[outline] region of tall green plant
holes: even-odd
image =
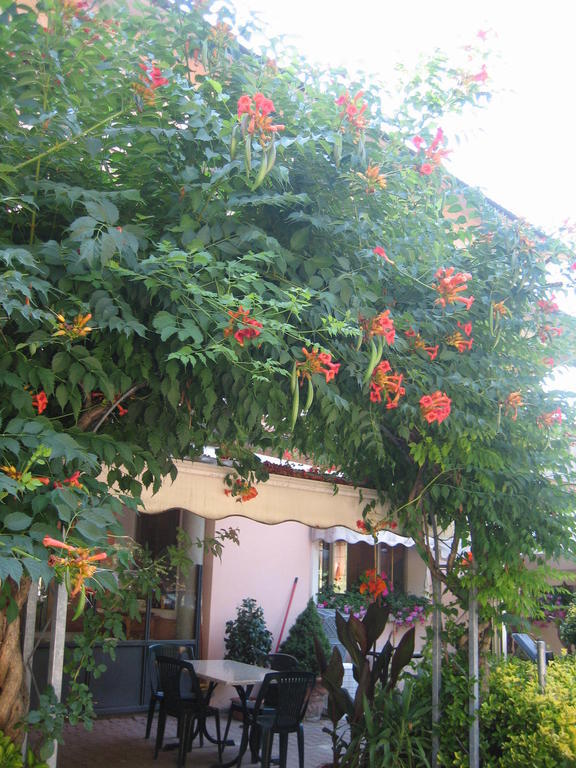
[[[236,619],[226,621],[225,638],[226,658],[250,664],[263,665],[267,655],[270,651],[272,646],[272,634],[267,628],[262,607],[257,605],[256,599],[251,598],[245,598],[237,609]]]
[[[318,675],[320,670],[316,649],[319,645],[325,655],[330,653],[331,646],[325,632],[314,601],[310,599],[305,608],[296,618],[289,630],[287,638],[280,647],[281,652],[293,655],[297,660],[300,668]]]
[[[390,696],[394,690],[402,671],[411,661],[414,650],[415,631],[414,626],[404,634],[396,647],[388,639],[380,651],[375,653],[376,643],[385,630],[390,613],[390,607],[371,602],[362,621],[350,616],[347,621],[336,611],[336,625],[339,639],[346,649],[352,661],[354,678],[357,684],[354,700],[342,686],[344,675],[343,661],[339,649],[335,647],[328,662],[319,647],[317,651],[321,666],[322,681],[329,693],[328,710],[332,724],[333,766],[364,766],[367,753],[364,749],[367,737],[373,730],[374,702],[377,692]],[[350,739],[348,744],[338,730],[338,725],[344,716],[350,729]]]

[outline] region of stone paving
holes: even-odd
[[[162,750],[155,761],[153,757],[156,722],[155,719],[150,740],[144,740],[146,715],[138,715],[98,718],[92,731],[86,731],[83,726],[67,727],[64,735],[65,743],[59,747],[57,768],[175,768],[177,756],[176,751]],[[331,752],[330,737],[321,729],[330,724],[328,720],[316,722],[305,722],[305,768],[319,768],[331,762]],[[186,768],[208,768],[217,764],[217,751],[215,745],[205,743],[201,749],[196,741],[186,760]],[[298,768],[298,758],[296,735],[292,734],[289,739],[287,768]],[[165,744],[176,744],[175,718],[167,718]],[[239,745],[240,724],[234,721],[229,736]],[[224,760],[233,759],[235,747],[230,746],[224,750]],[[250,756],[249,751],[244,757],[242,766],[250,766]],[[226,719],[223,712],[221,718],[224,729]],[[213,723],[209,721],[209,731],[213,733]]]

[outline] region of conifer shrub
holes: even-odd
[[[281,652],[293,655],[298,661],[300,667],[304,670],[312,672],[318,675],[320,671],[319,663],[315,651],[314,637],[316,637],[327,657],[331,654],[331,647],[325,632],[314,601],[310,599],[305,609],[299,614],[291,628],[286,639],[280,648]]]

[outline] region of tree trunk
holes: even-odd
[[[9,578],[7,582],[12,597],[18,608],[18,615],[12,622],[8,622],[5,609],[0,612],[0,729],[16,743],[21,743],[24,735],[20,722],[27,712],[29,704],[29,695],[25,684],[24,663],[21,649],[20,628],[20,616],[22,609],[26,602],[30,586],[30,579],[25,578],[18,584]]]

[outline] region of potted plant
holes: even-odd
[[[323,628],[322,623],[314,602],[311,598],[305,609],[299,614],[291,628],[286,639],[280,648],[280,652],[290,654],[296,658],[301,669],[314,673],[317,677],[317,682],[308,705],[306,718],[310,720],[318,720],[322,715],[327,694],[321,682],[320,675],[321,669],[316,650],[317,643],[327,657],[332,649]]]
[[[272,634],[267,628],[262,609],[253,598],[245,598],[237,609],[237,615],[235,620],[226,621],[225,640],[226,653],[224,658],[256,665],[262,665],[271,649],[272,643]]]

